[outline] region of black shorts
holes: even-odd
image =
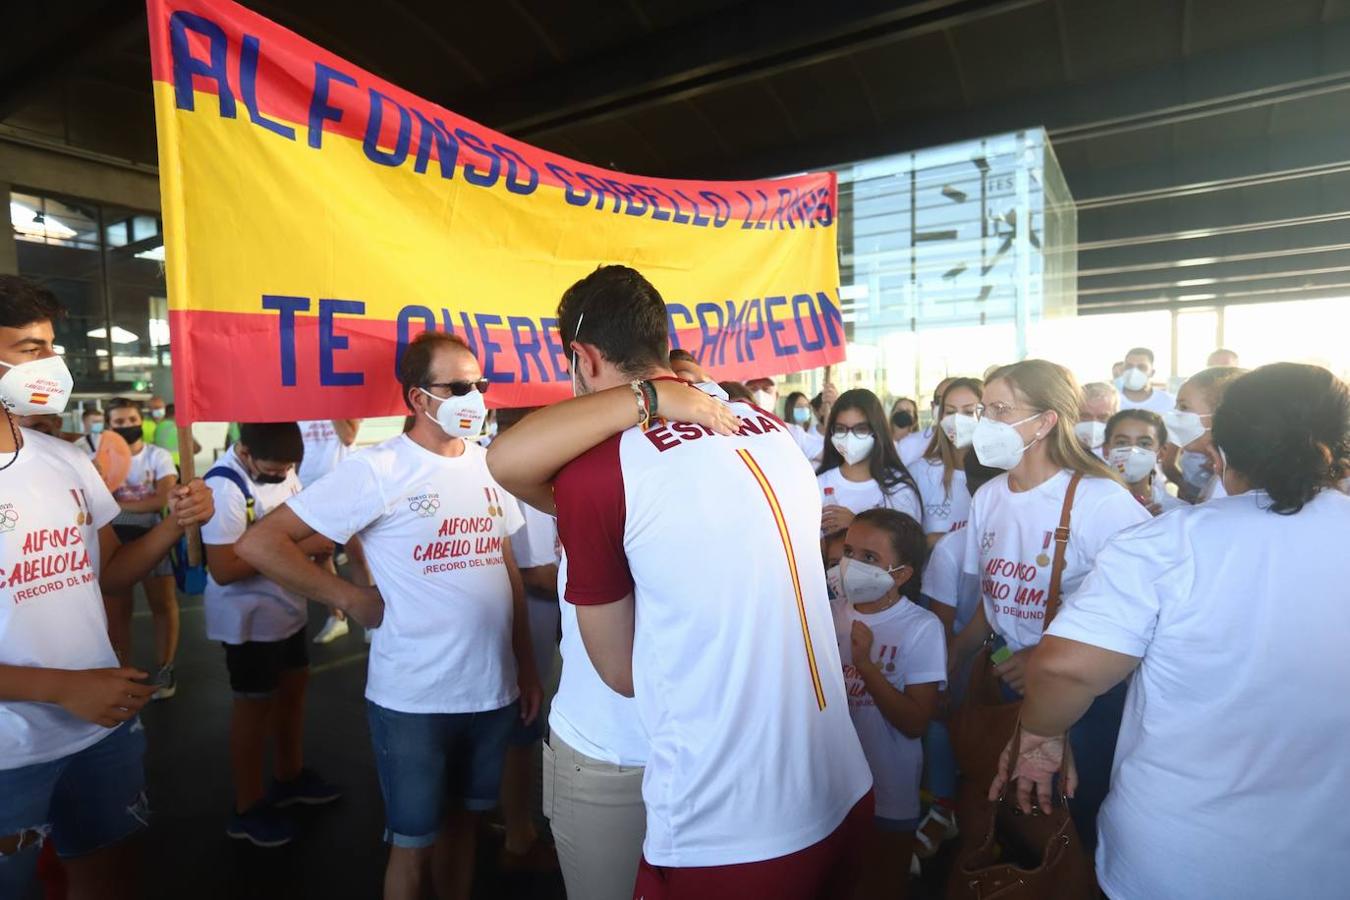
[[[231,689],[239,696],[261,698],[270,696],[277,689],[281,674],[287,670],[305,668],[309,666],[307,630],[302,628],[290,637],[277,641],[251,641],[240,644],[223,643]]]

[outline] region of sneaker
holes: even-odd
[[[327,782],[310,769],[304,768],[295,779],[287,782],[274,782],[267,801],[274,807],[282,808],[296,804],[311,805],[322,805],[338,800],[342,795],[340,788]]]
[[[268,848],[284,846],[294,839],[295,833],[292,824],[276,814],[266,801],[261,801],[243,813],[233,813],[225,833],[231,838],[248,841],[256,846]]]
[[[151,699],[156,701],[169,699],[175,696],[177,688],[173,665],[167,664],[159,669],[152,682],[157,688]]]
[[[944,805],[935,803],[931,806],[916,830],[917,845],[915,851],[918,859],[929,859],[936,855],[942,844],[958,836],[959,832],[955,819],[955,812]]]
[[[312,641],[316,644],[327,644],[349,634],[349,624],[345,618],[340,618],[334,615],[330,615],[322,629]]]

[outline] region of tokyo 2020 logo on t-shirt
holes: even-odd
[[[439,493],[432,491],[425,491],[407,497],[409,509],[420,517],[428,518],[434,515],[439,511],[441,504]]]

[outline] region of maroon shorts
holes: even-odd
[[[644,857],[640,863],[633,900],[745,900],[749,898],[770,897],[781,900],[844,900],[851,895],[874,814],[874,797],[870,789],[831,834],[814,844],[789,855],[751,863],[718,866],[681,868],[652,866]]]

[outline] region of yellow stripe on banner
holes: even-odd
[[[414,172],[415,152],[400,167],[379,166],[366,158],[361,141],[325,132],[321,151],[307,146],[303,124],[292,141],[250,123],[248,115],[220,118],[215,95],[197,93],[195,113],[176,108],[172,84],[154,83],[164,184],[171,308],[223,312],[266,313],[259,299],[265,294],[361,301],[368,320],[394,320],[410,303],[427,307],[439,325],[442,310],[488,313],[537,319],[554,315],[562,291],[604,262],[635,266],[653,281],[668,302],[689,305],[690,318],[676,318],[676,328],[698,328],[694,303],[720,304],[720,310],[704,310],[717,325],[729,301],[784,295],[776,317],[791,323],[793,294],[823,292],[834,298],[838,283],[835,225],[791,232],[745,229],[735,219],[722,229],[686,227],[655,219],[568,205],[562,188],[545,182],[527,196],[469,185],[460,173],[444,179],[434,158],[425,173]],[[316,315],[316,302],[299,315]]]
[[[777,497],[761,468],[748,450],[738,448],[737,453],[755,478],[764,494],[777,525],[791,575],[810,674],[819,709],[824,711],[826,703],[812,643],[795,555],[785,516]]]

